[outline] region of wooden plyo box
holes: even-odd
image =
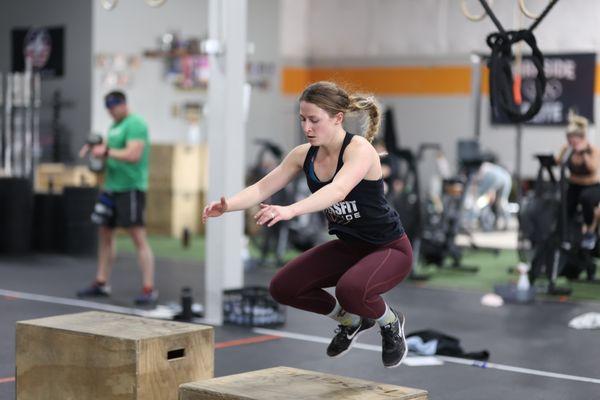
[[[383,400],[387,399],[418,400],[427,400],[428,396],[427,391],[385,384],[380,384],[363,380],[286,367],[276,367],[267,369],[184,384],[180,386],[179,395],[179,400],[321,400],[325,399],[332,400]]]
[[[85,187],[96,186],[99,181],[99,175],[90,171],[87,166],[68,166],[61,163],[42,163],[36,168],[35,179],[35,191],[39,193],[62,193],[65,186]]]
[[[148,232],[158,234],[169,235],[180,238],[184,229],[188,229],[189,233],[196,234],[204,233],[204,224],[201,224],[201,218],[204,205],[204,192],[178,192],[167,190],[156,190],[152,189],[147,192],[146,203],[146,227]]]
[[[81,313],[16,322],[16,399],[21,400],[101,400],[177,400],[179,385],[192,381],[212,378],[214,374],[214,335],[212,327],[100,312],[86,312]]]
[[[171,190],[181,192],[197,192],[206,190],[208,186],[208,150],[206,145],[162,144],[153,144],[150,151],[149,172],[149,190]]]

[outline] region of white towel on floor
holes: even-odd
[[[574,318],[569,322],[568,326],[575,329],[596,329],[600,328],[600,313],[591,312],[580,315]]]

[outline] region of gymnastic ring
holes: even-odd
[[[152,7],[159,7],[163,5],[166,1],[167,0],[145,0],[146,4]]]
[[[101,0],[101,5],[104,10],[108,11],[112,10],[116,7],[118,0]]]
[[[468,19],[475,22],[480,21],[487,16],[487,12],[484,11],[481,15],[475,15],[471,14],[467,7],[466,2],[466,0],[461,0],[461,7],[463,15]],[[486,0],[488,4],[491,8],[492,4],[493,6],[494,0]]]
[[[536,20],[541,16],[541,13],[537,15],[536,15],[529,10],[527,8],[525,4],[525,0],[518,0],[519,7],[522,13],[527,17],[531,19]]]

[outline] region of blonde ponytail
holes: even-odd
[[[587,135],[588,125],[588,119],[575,113],[573,110],[569,110],[568,116],[568,120],[567,133],[573,134],[577,134],[583,136]]]
[[[381,112],[379,104],[373,96],[367,96],[360,94],[351,94],[349,97],[350,102],[348,110],[351,112],[362,111],[367,112],[368,121],[366,124],[364,136],[371,144],[378,133],[381,122]]]

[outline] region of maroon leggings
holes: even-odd
[[[335,298],[322,288],[335,287],[335,296],[344,310],[351,313],[370,318],[380,318],[385,311],[385,304],[380,295],[390,290],[402,281],[410,272],[412,264],[412,249],[408,237],[404,235],[398,239],[384,245],[377,246],[361,242],[345,242],[341,240],[334,240],[308,250],[284,266],[273,278],[270,284],[270,293],[277,302],[301,309],[325,315],[333,311],[336,303]]]

